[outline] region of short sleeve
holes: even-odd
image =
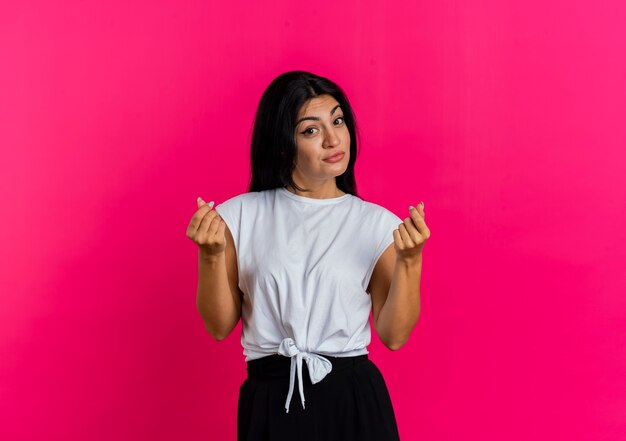
[[[237,252],[239,249],[239,237],[241,221],[242,199],[242,195],[238,195],[227,200],[219,204],[215,207],[215,210],[225,222],[233,237],[235,248]]]
[[[394,213],[384,207],[380,207],[380,211],[372,228],[373,234],[373,246],[372,257],[365,279],[365,287],[368,286],[374,269],[380,257],[387,248],[394,243],[393,231],[398,228],[399,224],[404,221]]]

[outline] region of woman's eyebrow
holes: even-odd
[[[308,117],[304,117],[298,120],[295,125],[297,126],[301,122],[305,120],[312,120],[319,121],[320,119],[319,117],[311,116],[306,116]],[[330,111],[330,115],[332,116],[336,109],[340,107],[340,104],[338,104]]]

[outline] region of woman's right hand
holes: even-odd
[[[225,232],[225,223],[219,215],[213,208],[213,201],[209,205],[201,198],[197,199],[198,208],[192,217],[186,232],[187,237],[194,241],[198,246],[201,257],[208,258],[218,256],[225,252],[226,245]]]

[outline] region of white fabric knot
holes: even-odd
[[[319,383],[326,375],[332,371],[332,363],[326,358],[318,354],[312,352],[300,351],[292,338],[287,337],[279,344],[278,353],[291,358],[290,381],[289,391],[285,405],[286,411],[288,414],[294,387],[294,379],[296,368],[298,373],[299,389],[303,410],[305,407],[305,402],[303,389],[302,372],[302,359],[306,360],[307,366],[312,384]]]

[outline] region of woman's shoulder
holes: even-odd
[[[253,192],[246,192],[234,195],[225,199],[221,204],[232,204],[241,203],[245,201],[249,201],[258,199],[260,197],[264,196],[264,194],[271,190],[263,190],[265,191]]]
[[[358,202],[362,209],[365,213],[378,219],[382,218],[394,221],[403,222],[394,212],[382,205],[375,202],[364,200],[358,197]]]

